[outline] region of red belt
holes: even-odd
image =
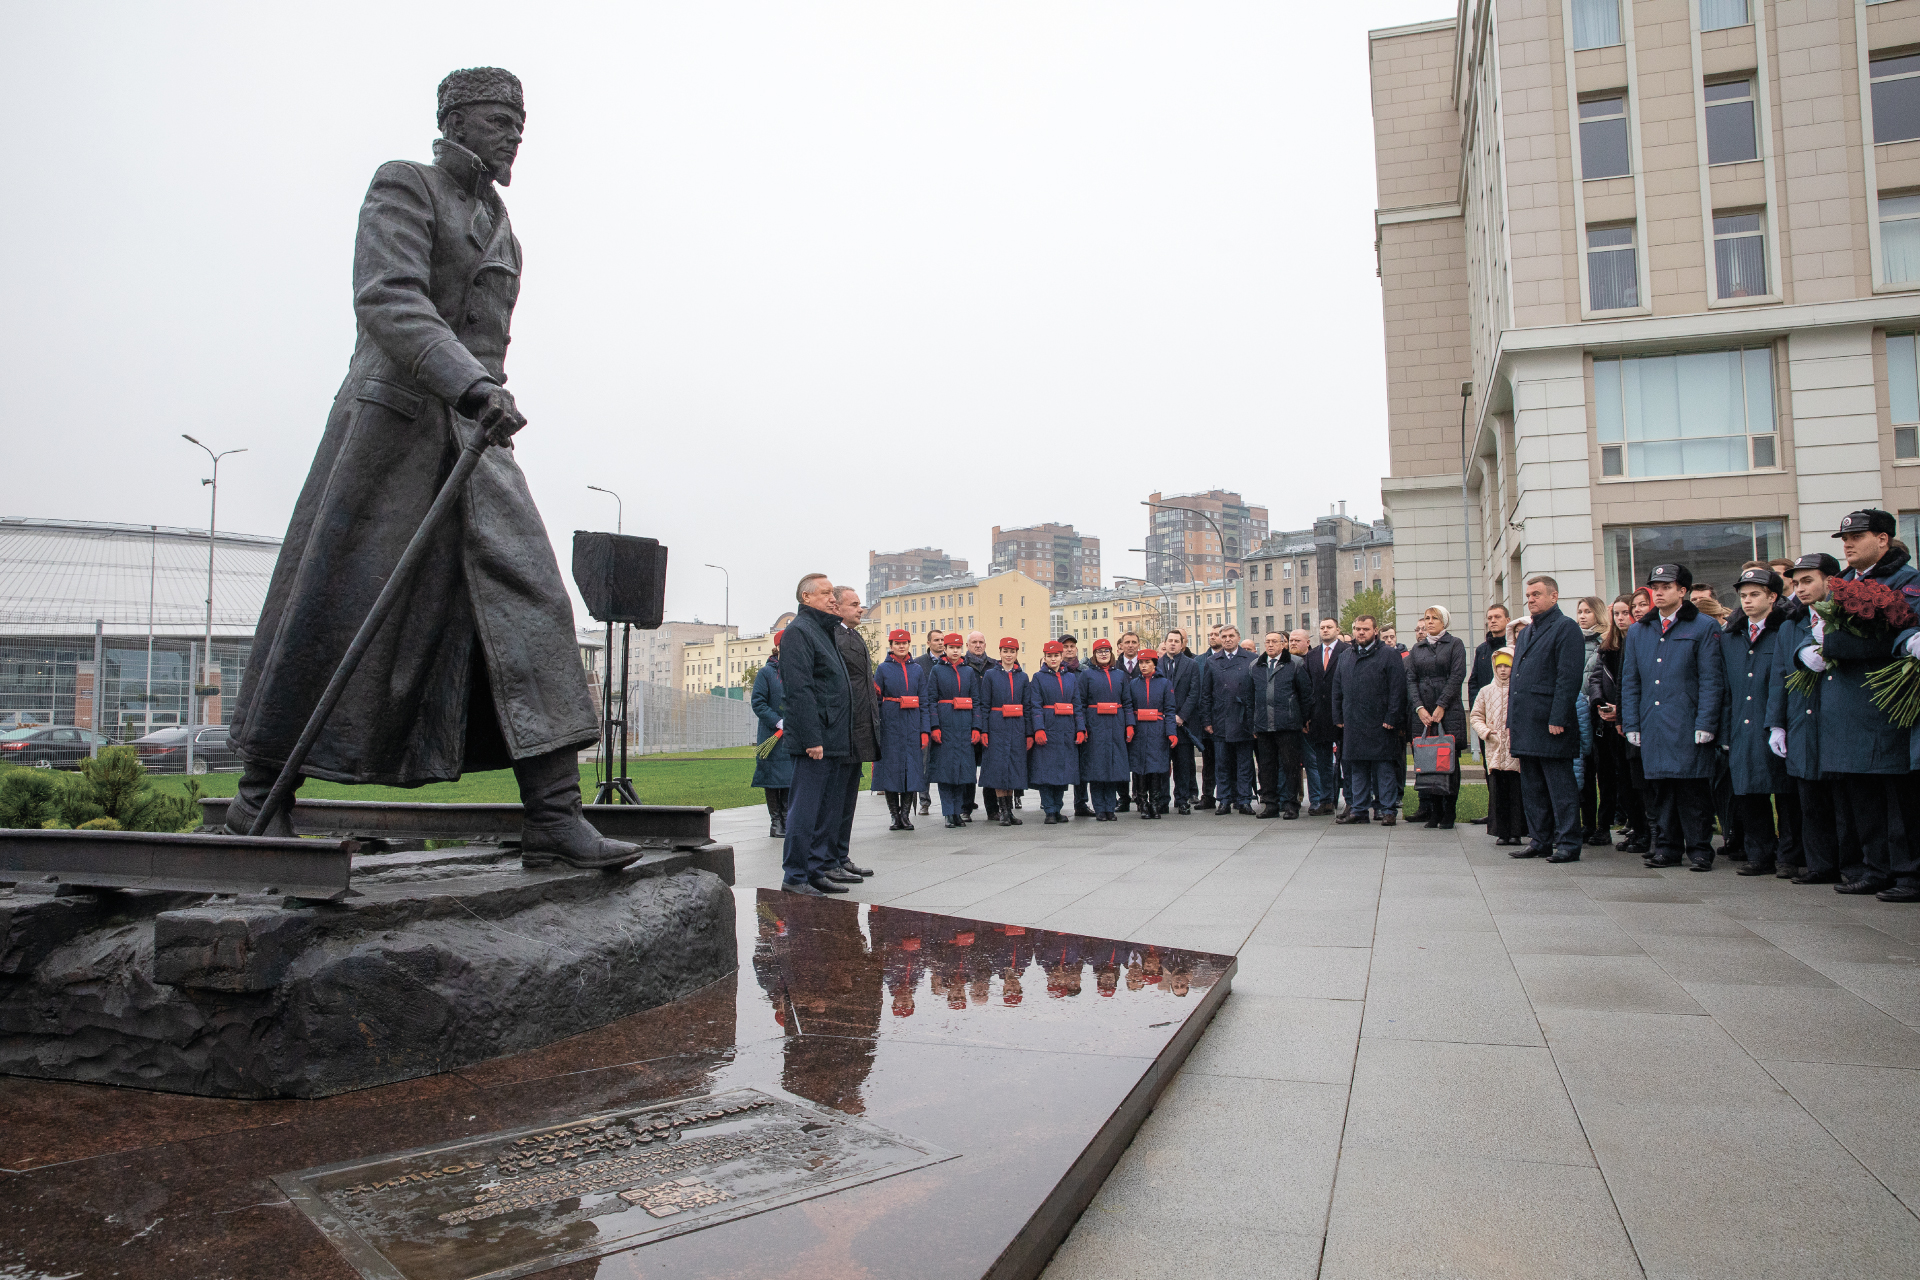
[[[1000,707],[1000,714],[1005,718],[1014,718],[1024,716],[1024,705],[1008,704]]]
[[[1058,715],[1072,715],[1074,711],[1074,704],[1068,703],[1056,703],[1052,704],[1046,704],[1046,708]]]
[[[957,710],[972,710],[973,702],[970,697],[957,697],[953,699],[944,699],[938,700],[945,705],[950,705]]]
[[[1163,717],[1162,711],[1158,709],[1141,709],[1136,712],[1137,719],[1144,721],[1160,721]]]
[[[1115,702],[1098,702],[1094,704],[1096,712],[1103,715],[1111,715],[1119,713],[1121,703]]]
[[[897,702],[902,709],[917,709],[920,704],[918,696],[911,695],[896,697],[887,697],[882,700]]]

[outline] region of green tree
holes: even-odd
[[[761,669],[762,664],[755,662],[751,662],[742,674],[741,683],[750,693]]]
[[[1350,633],[1355,619],[1366,614],[1375,618],[1377,627],[1383,629],[1390,626],[1397,626],[1395,618],[1395,598],[1378,589],[1370,589],[1353,597],[1342,605],[1340,616],[1340,629],[1342,633]]]

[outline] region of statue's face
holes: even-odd
[[[449,111],[443,125],[443,133],[450,140],[470,150],[486,164],[495,181],[502,186],[510,185],[511,171],[524,132],[524,116],[506,103],[476,103]]]

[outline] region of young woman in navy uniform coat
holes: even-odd
[[[985,748],[980,764],[980,787],[998,795],[998,806],[990,806],[990,812],[996,812],[1000,826],[1024,825],[1014,814],[1013,794],[1029,785],[1027,752],[1030,743],[1027,715],[1027,691],[1031,680],[1017,663],[1018,640],[1004,637],[999,644],[1000,663],[981,677],[985,707]]]
[[[980,740],[985,720],[980,676],[964,661],[962,636],[951,632],[947,637],[948,657],[932,667],[929,691],[935,701],[929,728],[933,745],[930,782],[939,784],[944,826],[955,829],[966,824],[963,815],[966,792],[976,777],[973,745]]]
[[[890,831],[915,830],[911,820],[914,796],[926,786],[923,750],[928,745],[931,714],[927,668],[910,657],[911,636],[907,631],[896,629],[889,633],[890,652],[874,672],[873,682],[879,699],[882,752],[873,769],[872,790],[885,793],[892,820]]]
[[[1129,767],[1136,780],[1136,789],[1141,798],[1140,818],[1157,820],[1167,811],[1169,774],[1172,747],[1179,740],[1175,716],[1177,708],[1173,681],[1157,677],[1158,652],[1145,648],[1136,655],[1137,673],[1128,686],[1137,728],[1128,747]]]
[[[1080,749],[1081,772],[1089,787],[1097,821],[1114,821],[1119,790],[1127,783],[1130,770],[1126,751],[1134,736],[1134,711],[1125,673],[1114,665],[1111,642],[1101,639],[1093,642],[1092,665],[1080,671],[1087,725],[1086,739]]]
[[[1043,646],[1043,667],[1027,683],[1028,726],[1034,741],[1028,760],[1028,781],[1040,791],[1045,826],[1068,822],[1062,813],[1066,790],[1079,781],[1078,746],[1085,738],[1085,719],[1079,675],[1063,668],[1064,646],[1060,641],[1047,641]]]

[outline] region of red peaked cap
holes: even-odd
[[[1142,649],[1136,653],[1135,657],[1137,661],[1157,661],[1160,655],[1154,649]]]
[[[1111,650],[1112,646],[1108,640],[1104,639],[1098,639],[1093,642],[1092,649],[1096,651],[1102,649],[1106,649]]]
[[[964,644],[964,639],[962,635],[956,632],[949,632],[943,638],[944,645],[960,645]]]
[[[774,632],[772,638],[772,643],[777,647],[780,643],[785,630],[781,629]]]
[[[1043,654],[1064,654],[1064,646],[1061,642],[1054,640],[1048,640],[1043,646]]]
[[[911,634],[902,629],[895,629],[889,632],[888,639],[890,643],[911,643]]]
[[[1002,650],[1018,650],[1020,646],[1016,639],[1009,637],[1000,639],[998,647]]]

